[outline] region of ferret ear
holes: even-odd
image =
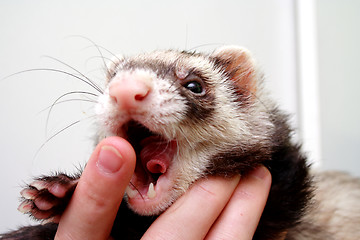
[[[214,59],[216,64],[223,68],[226,74],[228,74],[229,78],[236,83],[241,95],[245,97],[249,97],[253,96],[256,92],[257,88],[257,74],[255,61],[251,54],[247,49],[237,46],[225,46],[213,51],[215,52],[211,55]]]
[[[115,75],[117,71],[118,66],[124,61],[124,57],[121,55],[114,55],[106,65],[106,78],[108,83]]]

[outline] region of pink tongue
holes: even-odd
[[[174,148],[172,143],[166,142],[164,140],[157,137],[150,137],[145,139],[141,142],[142,148],[140,155],[141,161],[143,166],[151,173],[165,173],[170,165],[170,161],[173,157],[174,153]]]
[[[156,159],[154,159],[147,162],[146,166],[149,171],[149,172],[154,173],[165,173],[168,167],[168,163],[165,163],[165,161]]]

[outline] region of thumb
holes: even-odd
[[[108,238],[119,207],[126,188],[134,171],[136,158],[135,153],[131,145],[124,139],[117,137],[111,137],[100,142],[94,151],[81,177],[70,202],[60,220],[58,230],[55,239],[106,239]]]

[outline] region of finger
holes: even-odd
[[[219,217],[214,224],[206,238],[207,240],[224,239],[232,240],[233,239],[251,240],[252,239],[260,219],[262,213],[266,203],[271,184],[271,176],[269,172],[265,167],[261,166],[248,175],[243,177],[234,192],[230,200]]]
[[[61,218],[55,239],[59,240],[68,239],[76,240],[91,239],[107,239],[109,235],[126,187],[128,184],[135,168],[135,152],[129,143],[124,139],[117,137],[112,137],[104,140],[98,145],[90,158],[77,186],[73,196],[69,204]]]
[[[240,176],[236,176],[235,178],[228,179],[217,177],[210,177],[207,179],[203,179],[197,182],[179,199],[155,221],[147,231],[142,239],[164,239],[168,240],[175,239],[193,240],[203,239],[206,235],[211,226],[219,215],[239,182]]]

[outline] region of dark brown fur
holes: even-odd
[[[286,232],[299,224],[307,209],[307,204],[312,196],[312,187],[305,156],[301,153],[299,145],[292,143],[291,138],[292,132],[287,122],[287,116],[282,113],[275,107],[268,107],[267,112],[273,127],[271,134],[265,143],[260,141],[256,144],[249,144],[245,151],[241,146],[247,143],[233,142],[230,149],[229,145],[223,152],[218,152],[211,157],[209,166],[206,170],[206,175],[218,175],[228,177],[237,174],[245,174],[259,165],[264,164],[271,172],[273,181],[268,201],[253,239],[275,239],[286,234]],[[235,95],[239,105],[251,108],[251,101],[257,101],[253,93],[256,87],[249,80],[254,73],[246,66],[238,65],[229,59],[221,59],[212,56],[209,60],[218,71],[224,71],[224,79],[242,76],[233,82],[229,94]],[[139,239],[157,216],[139,216],[132,212],[123,201],[113,228],[112,235],[115,239]],[[204,124],[213,121],[214,97],[212,91],[208,92],[205,98],[196,98],[186,92],[182,93],[180,89],[180,93],[187,98],[188,109],[186,113],[192,124]],[[22,228],[17,231],[2,235],[2,239],[52,239],[56,231],[56,224],[50,223],[44,225]],[[131,68],[148,68],[157,72],[158,76],[173,74],[172,67],[161,62],[149,62],[141,63],[134,61],[126,67]],[[63,184],[71,184],[73,179],[62,175]],[[56,177],[42,178],[47,182],[57,181]],[[200,72],[193,72],[206,82],[206,77]],[[71,187],[66,198],[70,197],[75,188]],[[67,199],[64,204],[60,204],[60,212],[66,207]],[[181,53],[190,56],[195,56],[191,53]]]

